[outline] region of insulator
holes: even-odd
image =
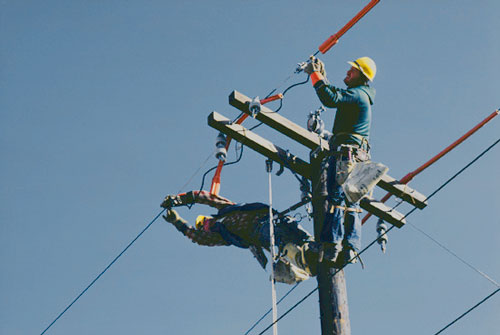
[[[384,222],[384,221],[380,219],[377,223],[376,230],[378,234],[378,238],[377,241],[380,246],[381,246],[381,250],[385,253],[386,249],[386,245],[388,241],[388,237],[387,234],[385,234],[387,231],[387,226]]]
[[[257,95],[257,97],[253,98],[250,103],[249,106],[249,111],[251,112],[251,116],[254,117],[255,117],[256,114],[260,113],[261,109],[261,106],[260,99]]]
[[[307,129],[312,132],[319,134],[321,136],[323,135],[325,127],[324,121],[320,118],[321,111],[325,110],[321,107],[315,111],[309,113],[307,124]]]
[[[216,159],[223,161],[225,161],[227,156],[227,152],[225,148],[226,147],[220,147],[222,148],[217,148],[215,155]]]
[[[226,137],[223,133],[219,133],[216,139],[216,148],[215,157],[219,160],[225,161],[227,156],[227,151],[225,147],[227,142]]]
[[[219,133],[216,139],[216,147],[218,148],[225,147],[227,142],[226,137],[223,133]]]
[[[379,220],[377,224],[377,225],[376,229],[379,234],[383,231],[383,232],[387,231],[387,226],[384,222],[384,221]]]

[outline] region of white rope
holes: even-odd
[[[272,298],[272,304],[273,328],[273,335],[278,335],[277,320],[277,303],[275,281],[274,265],[275,257],[275,243],[274,228],[272,206],[272,186],[271,182],[272,172],[272,161],[267,159],[266,164],[266,168],[268,173],[269,197],[269,215],[270,237],[270,242],[271,264],[271,276]]]

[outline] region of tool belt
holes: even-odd
[[[356,145],[346,144],[340,144],[339,146],[331,148],[330,154],[337,157],[348,157],[350,161],[352,159],[358,162],[368,161],[371,158],[369,152],[363,149]]]
[[[357,162],[370,160],[370,156],[369,152],[370,150],[370,146],[367,139],[363,136],[355,133],[347,133],[344,132],[335,134],[330,138],[329,142],[331,150],[330,154],[337,156],[346,156],[350,158],[348,159],[354,158]],[[349,135],[358,138],[361,142],[361,144],[334,144],[338,137]]]
[[[360,141],[360,144],[354,143],[352,144],[355,146],[364,150],[368,152],[370,151],[370,146],[368,140],[365,136],[356,133],[346,132],[338,132],[340,133],[335,133],[330,137],[329,142],[329,143],[331,147],[335,147],[343,143],[350,136],[354,137],[355,138]],[[340,139],[344,139],[339,143],[335,142]]]

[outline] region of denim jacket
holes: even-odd
[[[362,145],[361,136],[368,141],[370,136],[371,114],[371,105],[373,105],[375,94],[375,89],[369,86],[365,85],[344,89],[337,88],[322,81],[318,81],[314,87],[319,98],[324,106],[337,109],[333,129],[334,139],[332,145],[349,144],[353,144]],[[352,134],[361,135],[356,136]]]

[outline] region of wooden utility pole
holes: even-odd
[[[318,263],[317,276],[320,310],[320,315],[322,335],[351,335],[348,309],[346,283],[343,270],[333,275],[334,270],[325,262]],[[310,160],[311,164],[312,199],[314,228],[314,235],[315,241],[320,241],[320,237],[325,219],[325,214],[328,208],[326,185],[326,175],[321,166],[325,154],[311,154]]]
[[[294,155],[247,129],[240,124],[233,123],[227,118],[216,112],[212,112],[207,119],[209,125],[279,164],[288,168],[311,181],[312,187],[312,198],[315,240],[319,242],[327,209],[326,174],[321,165],[329,150],[329,144],[318,135],[301,127],[264,106],[260,106],[260,112],[253,113],[248,109],[252,99],[234,90],[229,97],[229,103],[246,114],[255,114],[255,118],[301,144],[311,149],[310,162],[306,162]],[[322,335],[351,335],[345,278],[342,270],[333,275],[336,269],[332,268],[325,262],[319,262],[317,275]],[[377,185],[396,196],[418,208],[423,209],[427,204],[423,195],[389,176],[385,175]],[[370,213],[400,228],[405,224],[404,215],[376,200],[363,198],[360,203],[361,207]]]

